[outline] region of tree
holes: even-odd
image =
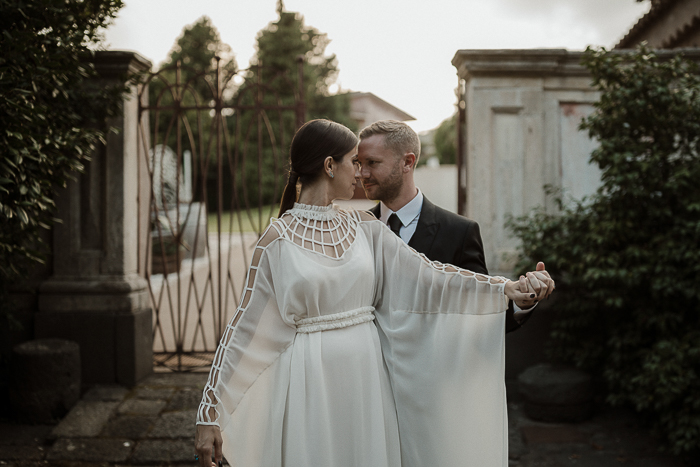
[[[90,62],[91,50],[100,40],[99,30],[107,25],[122,6],[122,0],[87,0],[80,2],[67,2],[63,0],[1,0],[0,15],[3,30],[0,36],[0,47],[3,51],[0,61],[0,109],[2,132],[0,147],[0,281],[4,285],[23,276],[26,271],[20,266],[42,261],[41,230],[49,228],[53,220],[54,188],[64,186],[73,173],[80,171],[96,145],[104,140],[106,116],[116,112],[124,87],[109,89],[88,85],[88,80],[97,74]]]
[[[261,63],[264,67],[263,82],[271,84],[286,102],[293,97],[292,90],[279,77],[283,75],[289,76],[296,81],[297,71],[297,57],[304,57],[303,75],[305,87],[304,94],[308,119],[327,118],[355,129],[356,124],[349,118],[349,98],[346,94],[330,95],[329,88],[337,79],[338,71],[337,59],[335,55],[325,56],[325,50],[330,41],[326,34],[319,32],[316,28],[305,25],[303,16],[296,12],[284,11],[283,1],[279,0],[277,8],[278,19],[258,33],[256,55],[253,63]]]
[[[700,81],[696,65],[679,57],[663,62],[643,46],[630,56],[588,48],[583,59],[602,95],[594,113],[580,126],[601,143],[590,157],[602,170],[602,186],[589,200],[565,202],[559,197],[560,215],[546,214],[541,208],[509,224],[523,243],[523,269],[530,269],[536,259],[544,260],[557,283],[557,318],[551,336],[551,355],[591,371],[607,382],[607,401],[613,404],[628,404],[654,421],[672,451],[678,454],[700,449],[700,287],[700,190],[696,187],[700,176]]]
[[[163,75],[173,83],[175,79],[175,67],[177,63],[181,63],[181,82],[186,83],[192,81],[196,94],[203,99],[211,99],[212,95],[212,90],[215,86],[211,79],[210,73],[216,69],[218,59],[220,59],[219,65],[225,75],[235,73],[237,69],[237,64],[229,45],[222,42],[218,31],[207,16],[202,16],[193,24],[184,28],[182,33],[171,50],[167,59],[160,66],[160,70],[169,69]],[[203,74],[202,79],[194,79],[197,74]]]
[[[303,16],[298,13],[284,11],[283,2],[279,1],[277,7],[278,18],[257,34],[257,51],[245,84],[239,90],[238,97],[243,104],[252,105],[255,99],[257,76],[256,65],[261,65],[261,81],[265,87],[263,101],[265,105],[294,105],[298,84],[299,57],[303,58],[304,101],[307,119],[327,118],[355,129],[356,123],[349,117],[350,103],[348,94],[331,95],[328,88],[335,82],[338,72],[336,55],[325,56],[325,49],[329,42],[327,36],[316,29],[305,25]],[[245,204],[267,204],[279,202],[286,178],[286,170],[288,148],[296,128],[296,119],[293,112],[286,112],[279,118],[271,112],[265,114],[269,119],[269,128],[276,137],[275,144],[268,136],[268,124],[258,119],[259,113],[248,111],[240,114],[243,135],[257,135],[258,128],[265,136],[260,145],[254,136],[244,141],[247,152],[245,169],[237,173],[238,199]],[[259,157],[265,170],[257,170]]]
[[[442,121],[434,133],[434,141],[436,154],[441,164],[456,164],[457,136],[457,120],[458,116],[456,112],[450,117]]]

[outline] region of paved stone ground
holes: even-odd
[[[195,465],[193,454],[195,413],[208,375],[201,373],[183,374],[155,373],[131,390],[121,387],[97,387],[87,392],[79,402],[57,426],[33,426],[19,425],[6,421],[0,421],[0,465],[14,466],[55,466],[78,467],[93,465]]]
[[[628,410],[614,409],[604,406],[598,407],[592,419],[585,422],[572,424],[555,424],[532,421],[523,414],[521,404],[509,403],[509,467],[620,467],[624,466],[645,467],[689,467],[693,465],[678,458],[660,453],[657,442],[642,425],[637,416]]]
[[[34,467],[45,466],[70,467],[105,466],[194,466],[193,443],[195,413],[207,375],[202,373],[184,374],[159,373],[151,376],[131,390],[120,387],[98,387],[91,389],[57,426],[39,426],[19,425],[7,420],[0,420],[0,466]],[[509,403],[510,467],[613,467],[688,467],[692,464],[658,453],[656,442],[639,424],[634,415],[626,411],[601,408],[591,420],[583,423],[558,425],[531,421],[523,413],[519,403]]]

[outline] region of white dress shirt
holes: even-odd
[[[409,242],[415,232],[422,208],[423,202],[423,197],[422,192],[418,189],[416,196],[399,210],[395,212],[390,209],[382,202],[380,202],[380,220],[386,225],[391,214],[396,213],[401,223],[399,234],[401,238],[405,243]]]

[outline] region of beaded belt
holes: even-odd
[[[375,319],[374,313],[374,307],[369,306],[333,314],[301,319],[296,322],[296,330],[300,333],[309,333],[343,328],[371,321]]]

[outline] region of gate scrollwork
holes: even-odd
[[[276,215],[287,172],[287,152],[292,133],[304,122],[304,100],[301,67],[295,78],[269,70],[259,64],[246,70],[225,70],[217,64],[210,70],[192,70],[179,64],[147,75],[139,97],[139,149],[148,171],[141,179],[150,185],[148,204],[150,215],[150,237],[147,250],[139,255],[147,275],[153,318],[154,365],[158,368],[176,371],[207,370],[227,322],[238,303],[252,249],[272,217]]]

